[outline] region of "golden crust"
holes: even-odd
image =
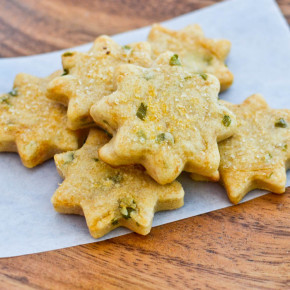
[[[149,233],[151,228],[154,212],[158,211],[175,209],[181,207],[183,203],[184,192],[181,186],[178,182],[163,186],[159,185],[153,180],[140,168],[135,166],[131,166],[115,169],[106,164],[99,159],[98,153],[98,149],[109,140],[107,136],[104,132],[97,129],[91,129],[88,139],[81,149],[74,151],[56,155],[55,160],[58,170],[65,179],[52,198],[52,202],[56,210],[61,213],[70,214],[83,214],[86,219],[88,227],[92,236],[98,238],[104,235],[117,227],[122,226],[126,227],[140,234],[145,235]]]
[[[105,95],[111,94],[114,90],[113,81],[113,76],[116,66],[125,63],[134,63],[146,67],[150,66],[152,62],[151,57],[151,49],[149,43],[145,42],[136,43],[129,46],[121,46],[107,36],[101,36],[96,39],[92,48],[87,53],[75,52],[68,52],[63,54],[62,60],[64,71],[68,74],[55,79],[49,84],[47,97],[68,106],[68,127],[74,130],[86,127],[92,127],[94,124],[89,112],[91,106]]]
[[[231,45],[230,41],[226,40],[218,40],[205,38],[201,28],[197,25],[190,25],[178,31],[174,31],[163,27],[158,24],[154,24],[149,34],[148,39],[152,47],[152,52],[153,58],[157,58],[162,53],[168,50],[178,54],[186,67],[188,69],[192,72],[196,72],[213,74],[219,79],[221,86],[221,91],[225,90],[230,87],[233,81],[233,75],[226,66],[224,62],[230,51]]]
[[[221,176],[221,180],[227,191],[230,200],[236,204],[250,191],[257,188],[268,190],[277,193],[281,193],[285,192],[286,176],[286,171],[290,165],[290,110],[285,109],[279,110],[269,108],[263,97],[259,94],[255,94],[246,99],[241,105],[234,105],[227,102],[222,102],[237,115],[238,129],[235,135],[219,144],[219,148],[221,156],[221,162],[219,170]],[[281,119],[285,120],[282,123]]]
[[[143,68],[133,65],[122,65],[117,70],[117,91],[101,100],[92,107],[91,114],[96,123],[100,126],[109,130],[114,136],[110,142],[101,148],[99,153],[102,160],[113,166],[129,164],[142,164],[150,175],[160,184],[169,183],[176,179],[182,170],[193,172],[218,180],[219,155],[217,142],[230,137],[235,131],[236,123],[234,114],[218,102],[217,96],[219,89],[219,83],[215,76],[188,73],[181,65],[169,65],[174,56],[170,51],[161,55],[150,69]],[[224,116],[228,116],[230,123],[227,128],[222,122]],[[145,108],[147,113],[142,118]]]
[[[35,166],[54,156],[54,154],[69,150],[74,150],[78,148],[79,139],[81,136],[80,132],[74,132],[67,129],[66,126],[67,120],[65,107],[50,100],[45,97],[47,83],[62,72],[59,71],[46,78],[42,79],[26,74],[18,74],[15,79],[14,84],[14,89],[9,93],[0,95],[0,151],[13,152],[18,152],[24,165],[30,168]]]

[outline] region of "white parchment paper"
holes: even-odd
[[[223,2],[204,9],[175,18],[164,23],[168,28],[179,29],[189,24],[196,23],[200,24],[208,37],[229,39],[232,43],[232,49],[227,63],[235,77],[234,85],[220,97],[235,103],[239,103],[254,92],[262,93],[270,105],[275,108],[290,108],[290,39],[289,28],[276,3],[271,0],[233,0]],[[49,161],[44,164],[33,169],[28,169],[23,166],[16,154],[0,153],[0,257],[8,257],[57,249],[96,241],[90,236],[83,217],[70,215],[61,215],[55,212],[50,202],[51,197],[61,180],[56,171],[53,161]],[[222,208],[231,206],[224,190],[219,184],[194,182],[184,173],[179,179],[183,184],[186,194],[184,207],[176,211],[156,213],[153,226],[160,225]],[[34,56],[4,59],[0,59],[0,92],[10,91],[15,75],[20,72],[24,72],[39,76],[46,76],[57,69],[61,68],[61,51]],[[146,40],[149,27],[116,35],[112,38],[122,44],[138,41]],[[117,229],[98,241],[129,233],[127,229]],[[244,202],[266,193],[262,191],[255,191],[246,196]],[[92,44],[86,44],[75,49],[86,51]],[[288,171],[288,187],[290,184],[290,175]]]

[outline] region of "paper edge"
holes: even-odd
[[[0,64],[2,60],[6,61],[18,61],[24,59],[36,57],[40,57],[54,54],[64,52],[68,50],[75,50],[80,49],[86,46],[94,44],[93,42],[89,42],[74,47],[70,47],[59,50],[55,50],[39,54],[21,56],[13,57],[8,57],[0,58]],[[60,248],[50,249],[52,250],[37,251],[33,253],[29,253],[25,254],[4,256],[0,257],[0,259],[18,257],[37,254],[60,250],[79,246],[97,243],[127,235],[135,232],[130,231],[126,233],[122,233],[118,236],[105,238],[101,240],[96,239],[96,241],[72,246],[67,246]],[[230,2],[239,2],[242,0],[224,0],[224,1],[217,3],[189,12],[180,15],[176,17],[159,22],[160,23],[166,26],[170,22],[173,20],[177,20],[185,16],[201,12],[202,11],[213,9],[217,6],[221,7],[228,4]],[[251,198],[241,201],[238,205],[232,204],[223,206],[214,210],[187,217],[177,220],[166,222],[159,225],[152,226],[152,228],[180,221],[198,216],[212,212],[218,211],[226,208],[234,206],[238,206],[242,204],[269,194],[275,194],[268,191],[263,192],[265,193],[261,192],[261,195],[257,197],[255,196]],[[274,12],[281,16],[279,17],[282,27],[286,29],[289,25],[278,3],[274,0],[256,0],[256,2],[259,2],[264,5],[266,1],[268,1],[267,5],[273,5],[271,6],[277,10]],[[122,37],[123,34],[132,32],[136,32],[139,30],[148,29],[153,25],[149,25],[137,28],[122,32],[111,36],[112,37]],[[245,3],[247,1],[252,4],[252,0],[247,0],[243,2]],[[290,35],[288,32],[288,39],[290,42]],[[286,191],[290,186],[285,186]],[[102,34],[95,36],[97,37]]]

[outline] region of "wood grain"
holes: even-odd
[[[181,1],[173,0],[160,1],[150,0],[145,1],[125,0],[109,0],[105,1],[99,0],[88,0],[84,1],[72,0],[55,0],[49,1],[27,0],[0,0],[0,57],[8,57],[41,53],[70,47],[93,41],[99,34],[106,34],[110,35],[158,22],[216,3],[221,1],[207,0],[185,0]],[[290,19],[290,0],[279,0],[278,2],[289,22]]]
[[[0,289],[29,289],[33,288],[54,289],[69,289],[73,288],[88,289],[114,289],[118,288],[151,289],[221,288],[230,289],[236,288],[285,289],[290,288],[290,188],[281,196],[270,194],[247,203],[161,226],[152,229],[151,234],[145,237],[132,234],[102,242],[37,254],[0,260]],[[218,2],[213,0],[200,1],[196,0],[136,1],[131,0],[113,1],[89,0],[85,1],[67,0],[40,1],[34,0],[0,0],[0,57],[8,57],[41,53],[77,45],[91,41],[100,34],[113,34],[167,19]],[[279,0],[279,4],[288,21],[290,21],[290,0]]]
[[[202,215],[154,228],[150,235],[144,237],[136,234],[131,234],[103,242],[43,253],[0,260],[0,285],[10,287],[23,285],[50,289],[55,288],[79,288],[88,289],[94,286],[105,289],[111,288],[156,289],[219,288],[232,288],[286,289],[290,287],[289,273],[290,269],[290,230],[289,226],[290,214],[290,189],[283,195],[267,195],[247,203]]]

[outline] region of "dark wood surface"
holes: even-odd
[[[43,253],[0,260],[0,289],[24,289],[28,288],[69,289],[76,288],[89,289],[102,288],[158,289],[171,288],[183,289],[190,288],[222,288],[235,289],[239,288],[290,289],[290,188],[281,196],[270,194],[247,203],[153,228],[151,234],[145,237],[135,234],[131,234],[106,241]],[[220,1],[211,0],[201,1],[193,0],[135,1],[131,0],[113,1],[89,0],[85,1],[69,0],[40,1],[36,0],[0,0],[0,57],[7,57],[36,54],[73,46],[91,41],[100,34],[113,34],[171,18]],[[288,21],[290,21],[290,0],[277,1]]]

